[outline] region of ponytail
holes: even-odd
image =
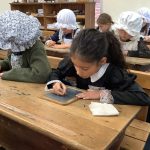
[[[104,33],[106,34],[106,38],[109,44],[107,45],[109,45],[108,48],[107,58],[109,63],[111,63],[122,68],[127,68],[127,67],[124,56],[122,52],[120,43],[117,38],[112,34],[114,33],[108,32]]]
[[[103,33],[102,33],[95,29],[85,29],[81,31],[80,31],[76,37],[73,40],[70,50],[70,54],[71,56],[75,54],[79,56],[78,57],[82,58],[83,61],[90,62],[99,62],[103,57],[107,57],[108,63],[111,63],[122,68],[126,68],[126,65],[125,60],[123,54],[121,50],[121,47],[119,42],[111,32]]]

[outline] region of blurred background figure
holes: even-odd
[[[130,11],[124,11],[126,12],[122,12],[119,17],[117,22],[115,23],[113,27],[112,26],[115,35],[118,39],[120,41],[122,50],[124,54],[124,55],[128,55],[128,52],[131,51],[137,51],[138,49],[138,42],[140,39],[140,32],[142,27],[143,21],[142,17],[137,13]]]
[[[113,23],[112,19],[110,15],[106,13],[102,13],[102,15],[101,13],[97,20],[98,27],[96,28],[99,29],[100,32],[104,32],[111,31],[111,27],[114,22]]]
[[[145,7],[143,7],[139,9],[138,10],[137,12],[141,15],[143,19],[143,23],[141,31],[141,33],[144,37],[144,41],[149,42],[150,42],[150,9]]]
[[[55,25],[58,30],[58,31],[51,36],[50,36],[49,40],[47,40],[45,44],[50,47],[57,48],[70,48],[73,38],[75,37],[80,30],[78,27],[78,25],[76,21],[76,17],[73,11],[69,9],[62,9],[62,11],[61,9],[57,15],[57,23]]]

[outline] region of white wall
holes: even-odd
[[[118,17],[121,12],[129,10],[133,10],[134,11],[141,7],[146,6],[144,7],[149,7],[150,9],[150,0],[102,0],[103,6],[103,12],[109,13],[115,21],[117,17]],[[0,14],[6,10],[10,9],[10,7],[9,3],[15,1],[13,0],[2,0],[0,1],[4,1],[0,3]]]
[[[1,0],[0,5],[0,14],[7,10],[10,10],[10,5],[8,4],[14,1],[12,0]]]
[[[115,21],[116,20],[120,13],[124,11],[129,11],[127,10],[135,11],[141,7],[146,7],[150,8],[150,0],[103,0],[103,12],[109,13],[112,17]]]

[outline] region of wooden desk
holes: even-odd
[[[146,58],[130,57],[126,56],[125,59],[128,64],[135,65],[150,65],[150,59]]]
[[[66,56],[67,54],[68,56],[69,50],[70,49],[56,49],[45,46],[45,49],[48,56],[62,57],[62,58]],[[7,50],[0,50],[0,59],[3,59],[7,57]]]
[[[7,57],[7,50],[4,50],[0,49],[0,59],[3,59]]]
[[[92,150],[113,149],[117,149],[124,135],[124,131],[128,125],[137,114],[140,111],[141,107],[135,106],[119,105],[115,105],[120,112],[120,116],[108,117],[93,117],[88,107],[90,100],[80,100],[66,106],[62,106],[40,98],[40,95],[43,94],[45,85],[41,84],[33,84],[0,80],[0,144],[5,147],[12,150],[53,150],[57,149],[61,150],[68,149]]]
[[[69,49],[57,49],[45,46],[45,49],[47,53],[47,55],[51,56],[60,57],[66,57],[64,56],[68,55],[69,51]]]

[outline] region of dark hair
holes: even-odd
[[[144,32],[144,34],[147,33],[147,32],[149,28],[149,23],[147,23],[142,27],[140,32]]]
[[[97,20],[97,24],[103,24],[112,23],[113,25],[114,21],[113,23],[112,19],[110,15],[106,13],[102,13],[102,15],[101,13]]]
[[[75,54],[79,57],[84,61],[89,62],[96,62],[98,63],[103,57],[107,57],[107,61],[110,63],[111,63],[122,68],[126,68],[126,65],[123,54],[121,50],[120,44],[116,37],[112,34],[114,33],[108,32],[102,33],[95,29],[85,29],[81,31],[80,31],[73,41],[70,50],[70,54],[71,56]]]

